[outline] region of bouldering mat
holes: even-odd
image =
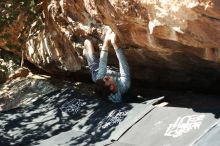
[[[119,139],[119,142],[137,145],[140,146],[174,146],[178,145],[179,146],[190,146],[202,136],[210,129],[215,126],[218,120],[215,114],[212,113],[212,111],[204,110],[205,111],[195,112],[194,110],[186,108],[168,107],[159,107],[155,108],[141,120],[137,123]]]
[[[89,115],[81,119],[77,124],[72,127],[69,131],[61,133],[53,137],[43,141],[40,145],[44,145],[46,143],[53,145],[64,145],[64,143],[68,142],[67,146],[68,145],[90,145],[101,146],[112,143],[113,140],[116,140],[134,124],[143,117],[155,107],[152,104],[162,99],[163,98],[158,98],[149,102],[149,104],[134,104],[136,103],[130,104],[115,104],[107,102],[103,102],[98,108],[93,109],[93,112]],[[65,103],[67,108],[69,108],[67,103]],[[66,138],[61,138],[66,136]],[[81,135],[78,134],[81,133]]]
[[[101,138],[104,142],[105,139],[106,143],[105,144],[111,143],[112,140],[116,140],[125,132],[131,127],[138,121],[154,108],[152,105],[140,104],[117,105],[113,104],[107,105],[107,104],[102,107],[101,107],[89,116],[83,119],[73,127],[74,130],[81,131],[93,136]]]
[[[31,104],[6,111],[0,113],[0,145],[8,146],[9,145],[41,145],[47,143],[52,143],[52,145],[67,143],[73,145],[79,144],[80,145],[102,145],[110,143],[112,140],[116,140],[129,128],[154,108],[153,103],[161,99],[161,98],[156,99],[148,104],[126,104],[128,103],[115,104],[91,97],[67,88],[56,90],[44,95],[39,99]],[[53,139],[57,139],[54,142]]]
[[[110,145],[111,146],[137,146],[139,145],[135,145],[126,143],[119,142],[117,141]]]
[[[209,130],[211,131],[209,131],[196,142],[193,146],[220,146],[220,137],[219,139],[220,133],[220,121],[216,126],[211,129]]]
[[[0,113],[0,145],[24,145],[26,146],[40,140],[47,139],[56,135],[63,132],[68,131],[82,119],[90,114],[94,109],[98,108],[102,101],[93,98],[70,89],[62,89],[60,90],[52,91],[52,92],[44,95],[43,94],[41,98],[29,105],[24,106],[6,111]]]
[[[82,146],[93,145],[96,141],[97,143],[97,139],[96,138],[93,143],[93,139],[95,139],[91,136],[79,131],[72,130],[70,129],[69,131],[63,132],[59,134],[49,138],[45,140],[40,141],[36,144],[35,142],[35,145],[44,146],[78,146],[78,145]],[[89,140],[89,145],[88,143]]]

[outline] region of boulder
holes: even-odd
[[[5,71],[4,73],[1,69],[0,71],[0,84],[5,82],[6,80],[6,76]]]
[[[55,74],[61,73],[82,71],[84,66],[79,59],[82,54],[83,42],[87,37],[100,46],[102,42],[103,25],[109,25],[118,36],[123,47],[130,66],[133,79],[138,80],[149,86],[164,86],[173,88],[178,87],[192,87],[204,89],[219,83],[220,79],[220,56],[219,58],[220,38],[220,2],[216,0],[165,0],[167,1],[159,0],[155,1],[149,0],[83,0],[76,0],[72,1],[62,0],[50,0],[40,2],[37,6],[41,13],[37,20],[33,21],[27,34],[27,38],[24,44],[24,50],[26,59],[48,72]],[[109,58],[111,65],[117,65],[117,60],[112,49]]]

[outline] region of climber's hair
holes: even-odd
[[[95,83],[95,93],[99,98],[108,99],[105,97],[108,97],[111,93],[113,91],[110,90],[110,86],[105,85],[105,83],[103,79],[98,79]]]

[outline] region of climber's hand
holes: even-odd
[[[111,43],[113,47],[115,50],[119,48],[117,44],[117,37],[115,33],[113,32],[112,32],[110,37],[111,41]]]

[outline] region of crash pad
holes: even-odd
[[[69,145],[102,145],[112,143],[112,140],[118,140],[119,137],[154,108],[153,104],[162,98],[155,99],[148,103],[126,103],[116,104],[86,95],[87,94],[80,93],[68,88],[63,88],[63,89],[51,91],[51,92],[44,95],[36,101],[30,104],[6,111],[0,113],[0,145],[42,145],[48,144],[53,145],[62,145],[66,143]]]
[[[155,108],[141,120],[137,123],[119,139],[119,142],[131,144],[141,146],[177,146],[175,145],[182,146],[190,146],[201,137],[214,126],[215,126],[218,120],[216,113],[208,110],[199,111],[195,111],[194,109],[174,107],[158,107]]]
[[[66,132],[61,133],[55,136],[40,142],[39,146],[40,145],[45,145],[46,143],[50,145],[65,145],[64,143],[69,143],[66,145],[92,145],[101,146],[112,143],[112,141],[118,140],[118,138],[138,121],[142,118],[154,108],[152,104],[163,98],[157,98],[150,101],[146,104],[139,104],[135,103],[127,104],[115,104],[107,102],[105,104],[104,102],[97,108],[92,111],[91,114],[81,119],[76,125],[72,126],[70,130]],[[65,103],[67,107],[68,109],[68,104]],[[81,135],[78,134],[81,133]]]
[[[211,131],[209,131],[196,142],[195,143],[193,146],[220,146],[220,141],[219,137],[220,133],[220,121],[218,124],[211,129],[209,130]]]

